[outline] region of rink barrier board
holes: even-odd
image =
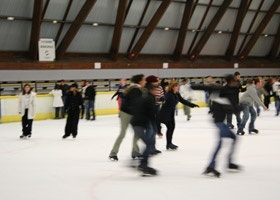
[[[18,122],[21,121],[21,117],[18,113],[18,96],[0,96],[1,105],[0,112],[0,123]],[[116,92],[97,92],[95,104],[95,111],[97,116],[105,115],[118,114],[119,112],[117,103],[116,98],[111,100],[112,95]],[[54,109],[52,106],[52,101],[53,97],[49,94],[38,94],[37,97],[37,112],[35,120],[53,119],[55,115],[54,113]],[[202,98],[203,94],[198,94],[199,98],[196,99],[195,103],[202,107],[206,106],[206,104]],[[178,107],[180,110],[183,106],[179,103]]]

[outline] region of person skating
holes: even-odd
[[[243,116],[239,127],[238,128],[237,135],[243,135],[245,134],[244,129],[247,122],[249,118],[249,113],[251,117],[251,120],[249,126],[249,133],[257,133],[260,132],[256,129],[255,128],[255,122],[257,114],[254,108],[254,103],[256,103],[260,106],[263,107],[264,110],[267,110],[267,108],[260,99],[257,94],[257,92],[256,88],[261,87],[261,83],[260,83],[259,79],[254,80],[252,79],[248,79],[247,82],[247,89],[242,96],[240,100],[240,105],[242,108],[243,112]]]
[[[233,75],[229,75],[224,78],[227,83],[227,87],[223,86],[222,87],[214,86],[206,86],[196,85],[191,88],[195,90],[200,90],[209,91],[213,94],[212,103],[213,101],[212,107],[214,122],[219,130],[219,137],[217,145],[211,158],[210,162],[203,173],[209,175],[207,174],[211,174],[217,177],[220,177],[221,173],[215,169],[216,165],[216,158],[219,152],[222,145],[222,138],[228,138],[232,139],[232,142],[229,154],[228,155],[228,163],[227,168],[233,170],[240,170],[240,166],[233,163],[233,156],[235,149],[237,137],[230,129],[224,121],[227,113],[240,112],[241,108],[237,106],[234,106],[234,99],[232,99],[233,90],[228,89],[228,87],[236,87],[238,83],[235,79]]]
[[[135,108],[133,117],[131,121],[132,126],[135,134],[145,143],[146,147],[142,154],[142,156],[140,160],[140,165],[138,166],[138,170],[139,170],[145,175],[156,175],[158,171],[150,167],[148,162],[149,156],[153,153],[155,144],[155,140],[154,140],[156,129],[156,114],[157,112],[155,104],[156,103],[155,96],[157,92],[156,87],[149,83],[146,87],[147,91],[142,93],[144,93],[142,98],[138,98],[135,103],[136,107]]]
[[[55,119],[59,119],[60,107],[61,109],[64,105],[63,106],[62,94],[62,90],[61,90],[59,85],[57,84],[56,83],[54,89],[48,94],[52,94],[53,96],[53,106],[55,109]]]
[[[95,99],[96,93],[95,89],[93,85],[91,85],[90,81],[86,81],[86,85],[85,92],[84,100],[86,115],[86,120],[95,120],[96,118],[94,105],[95,103]],[[92,119],[91,116],[91,112],[92,114]]]
[[[75,139],[78,133],[78,126],[80,111],[80,107],[82,106],[83,102],[82,96],[80,92],[78,90],[78,85],[75,83],[70,86],[70,91],[67,96],[65,104],[65,108],[67,112],[67,119],[65,129],[65,133],[62,138],[64,139],[70,136],[71,134]]]
[[[169,86],[167,92],[165,96],[165,102],[162,106],[160,111],[159,112],[158,117],[160,122],[166,125],[167,129],[166,134],[166,141],[167,139],[166,149],[176,150],[179,146],[172,144],[173,135],[175,127],[175,113],[176,105],[180,102],[185,105],[192,107],[199,107],[198,105],[191,103],[188,101],[183,99],[179,93],[179,86],[177,82],[172,82]]]
[[[179,89],[179,91],[182,97],[186,100],[190,102],[193,100],[193,92],[190,86],[191,86],[187,79],[186,80],[185,78],[181,80],[182,84]],[[191,108],[189,106],[183,105],[184,114],[187,116],[187,120],[188,122],[191,118]]]
[[[119,151],[120,146],[125,136],[127,128],[130,123],[134,113],[135,107],[135,103],[137,99],[142,97],[142,90],[146,83],[145,79],[143,74],[137,74],[139,75],[134,75],[131,79],[131,85],[123,91],[125,101],[122,103],[120,113],[120,118],[121,128],[119,136],[117,138],[109,155],[109,159],[112,161],[118,161],[118,157],[117,155]],[[133,142],[132,155],[131,153],[132,158],[142,157],[141,156],[139,152],[139,148],[137,144],[137,142],[139,138],[138,136],[134,134]]]
[[[117,96],[118,106],[119,111],[121,109],[121,105],[123,101],[124,103],[124,97],[123,93],[124,91],[129,85],[127,84],[125,79],[121,79],[120,82],[120,84],[117,90],[111,98],[112,99],[110,100],[115,99],[113,98]]]
[[[19,137],[22,139],[27,137],[30,138],[32,134],[32,129],[33,119],[35,118],[36,112],[36,93],[31,91],[33,90],[29,84],[25,84],[23,88],[22,93],[19,94],[19,103],[18,107],[20,116],[21,114],[22,120],[21,118],[22,124],[22,135]]]

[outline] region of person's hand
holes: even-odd
[[[265,111],[268,110],[268,109],[265,105],[263,108]]]
[[[199,105],[195,104],[194,105],[194,109],[195,107],[199,108]]]

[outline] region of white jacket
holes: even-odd
[[[59,90],[53,90],[48,94],[52,94],[54,98],[53,99],[53,107],[63,107],[64,105],[63,106],[62,95],[62,90],[58,89]]]
[[[188,84],[182,85],[180,86],[179,91],[180,95],[186,100],[190,101],[194,100],[194,96],[193,91],[191,88],[190,84],[186,83]]]
[[[36,114],[36,94],[35,92],[31,92],[30,95],[30,101],[27,103],[29,103],[28,108],[29,106],[28,111],[28,119],[34,119]],[[19,95],[19,103],[18,110],[20,115],[23,116],[24,116],[25,112],[25,94],[24,96],[21,92]]]

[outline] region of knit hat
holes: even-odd
[[[78,88],[78,87],[77,83],[74,83],[69,86],[72,87]]]
[[[151,75],[147,77],[146,76],[146,81],[147,83],[151,83],[158,82],[158,77],[154,76],[155,75]]]

